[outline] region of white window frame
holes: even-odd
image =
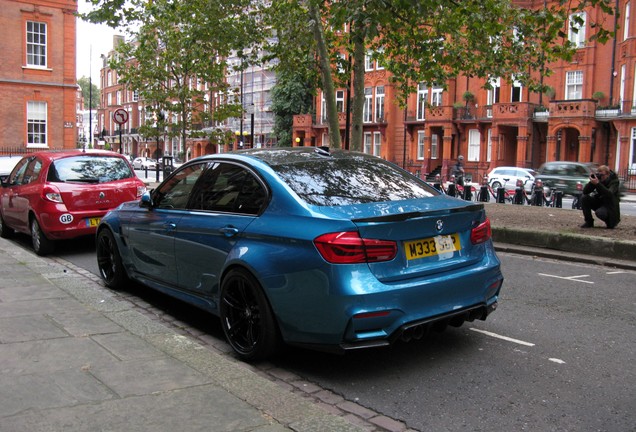
[[[365,60],[364,58],[365,64],[365,72],[373,71],[374,69],[374,62],[372,56],[372,52],[367,52],[365,55]]]
[[[568,23],[568,40],[577,48],[581,48],[585,46],[586,42],[586,36],[587,16],[586,12],[578,12],[570,15]],[[574,22],[574,20],[577,16],[581,17],[584,22],[580,25]]]
[[[365,87],[364,90],[364,95],[365,97],[363,105],[363,123],[371,123],[372,119],[372,109],[373,105],[372,101],[373,95],[373,89],[370,87]]]
[[[29,20],[26,23],[25,34],[26,32],[26,64],[28,67],[41,68],[47,68],[48,57],[47,55],[48,45],[47,47],[48,27],[47,23]]]
[[[326,102],[326,100],[324,96],[324,93],[321,93],[321,122],[324,123],[327,121]]]
[[[377,86],[375,89],[375,111],[374,113],[376,122],[385,121],[385,86]]]
[[[425,120],[426,110],[426,105],[428,101],[428,89],[427,85],[423,83],[418,83],[417,100],[417,108],[416,119],[419,121]]]
[[[439,139],[438,135],[433,133],[430,137],[430,158],[433,159],[438,159]]]
[[[491,162],[492,158],[492,154],[491,156],[492,150],[492,128],[489,128],[487,134],[487,156],[486,160],[487,162]]]
[[[468,149],[467,160],[477,162],[480,160],[480,154],[481,134],[478,129],[470,129],[468,135]]]
[[[583,83],[583,70],[578,70],[574,71],[566,71],[565,96],[565,100],[573,100],[582,99]]]
[[[629,159],[628,165],[630,170],[636,170],[636,127],[634,127],[631,131],[631,141]]]
[[[443,94],[443,88],[439,87],[433,87],[431,91],[431,105],[434,106],[442,106]]]
[[[343,90],[337,90],[336,93],[336,106],[337,112],[345,112],[345,91]]]
[[[625,5],[624,10],[624,15],[623,36],[623,40],[625,40],[629,37],[630,25],[630,24],[631,2],[627,1]]]
[[[423,160],[425,156],[425,141],[426,137],[425,135],[425,131],[420,130],[419,132],[418,130],[417,141],[417,154],[416,156],[417,160]]]
[[[619,92],[619,109],[623,109],[623,103],[625,99],[626,77],[626,65],[623,64],[621,67],[620,77]]]
[[[370,132],[365,132],[364,135],[363,152],[367,154],[371,154],[372,150],[372,136]]]
[[[27,147],[36,147],[40,148],[47,147],[48,139],[47,132],[48,134],[48,107],[46,102],[42,101],[27,101]]]
[[[373,135],[373,155],[376,156],[380,157],[381,155],[381,146],[382,142],[381,137],[381,132],[374,132]]]
[[[521,82],[519,81],[513,76],[513,80],[511,88],[510,98],[510,102],[512,103],[519,102],[523,102],[523,86]],[[515,92],[518,91],[518,99],[515,99]]]

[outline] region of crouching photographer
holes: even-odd
[[[619,190],[620,184],[619,180],[616,174],[610,170],[608,166],[603,165],[598,168],[597,173],[591,174],[589,181],[583,189],[583,193],[581,205],[585,221],[581,228],[590,228],[594,226],[594,219],[592,213],[593,210],[597,217],[605,223],[608,229],[613,229],[620,221],[620,194]]]

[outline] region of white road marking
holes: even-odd
[[[561,360],[562,359],[553,358],[549,358],[549,362],[550,361],[560,364],[565,364],[565,361]]]
[[[539,273],[537,274],[541,276],[557,278],[567,280],[579,282],[591,284],[595,284],[594,283],[593,281],[579,280],[580,279],[578,278],[589,277],[589,275],[581,275],[565,277],[561,276],[547,274]]]
[[[479,329],[474,328],[470,328],[470,330],[481,333],[485,335],[504,340],[522,345],[529,346],[535,346],[535,344],[508,337],[494,333]]]
[[[625,271],[612,271],[610,272],[606,272],[607,275],[620,274],[628,273]]]

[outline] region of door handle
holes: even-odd
[[[164,229],[167,231],[174,231],[176,228],[176,224],[172,222],[168,222],[164,224]]]
[[[221,228],[219,231],[223,233],[226,237],[232,237],[238,234],[239,232],[240,231],[236,228],[232,226],[228,226]]]

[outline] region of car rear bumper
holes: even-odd
[[[94,235],[100,220],[108,212],[102,212],[98,213],[94,212],[87,213],[79,212],[67,212],[65,213],[48,213],[40,215],[40,226],[46,237],[52,240],[61,240],[74,238],[89,235]],[[69,216],[72,217],[72,221],[68,223],[62,223],[60,220],[64,218],[69,219]]]

